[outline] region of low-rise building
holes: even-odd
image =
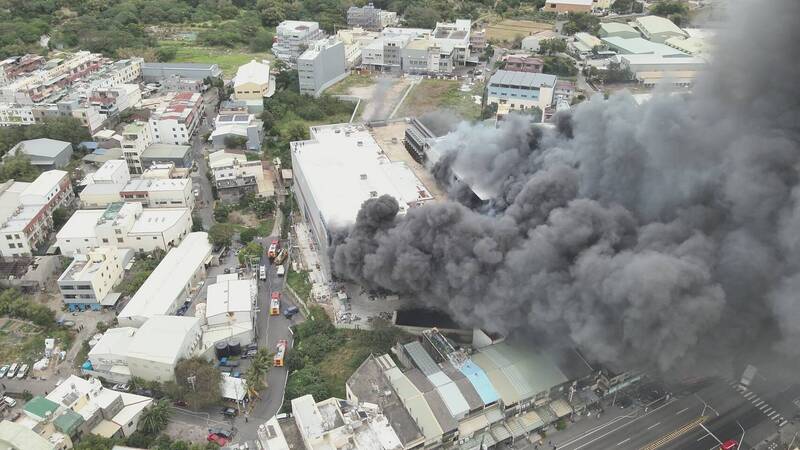
[[[677,57],[665,57],[661,55],[653,55],[649,54],[637,55],[619,55],[620,64],[630,70],[636,80],[643,85],[652,86],[662,83],[667,83],[678,86],[691,86],[699,73],[707,67],[707,61],[703,58],[697,56]]]
[[[254,114],[240,113],[221,113],[215,118],[214,127],[209,139],[215,149],[222,149],[233,147],[232,143],[235,141],[236,145],[243,144],[246,149],[256,151],[260,150],[262,146],[263,134],[263,122],[257,119]]]
[[[614,22],[602,22],[600,26],[598,33],[599,38],[614,37],[627,39],[641,37],[640,33],[635,29],[626,23]]]
[[[615,52],[620,55],[635,54],[646,54],[659,55],[665,57],[684,57],[689,55],[677,49],[664,44],[650,41],[639,37],[633,38],[607,37],[602,39],[603,44],[610,50]]]
[[[247,158],[245,152],[241,150],[225,149],[209,153],[208,158],[208,167],[212,170],[220,168],[232,166],[236,164],[241,164],[247,162]]]
[[[397,12],[385,11],[379,8],[375,8],[371,2],[366,5],[361,7],[351,6],[347,12],[347,26],[352,28],[356,27],[374,31],[379,31],[386,27],[396,25],[398,22]]]
[[[687,34],[670,20],[659,16],[650,15],[635,18],[633,22],[645,38],[654,42],[665,43],[667,39],[675,37],[680,38],[686,38]]]
[[[7,450],[65,450],[71,447],[71,442],[68,444],[59,445],[41,436],[36,432],[29,428],[21,424],[4,419],[0,423],[0,448]]]
[[[537,73],[515,72],[503,70],[498,70],[490,79],[487,92],[487,103],[508,104],[512,110],[523,110],[536,107],[543,111],[552,104],[555,86],[557,79],[555,75]]]
[[[13,56],[0,61],[0,86],[4,86],[18,77],[26,74],[42,67],[45,63],[44,57],[34,54],[26,54],[22,56]]]
[[[305,49],[310,43],[323,37],[323,32],[320,28],[318,22],[287,20],[280,23],[276,28],[276,32],[272,49],[273,54],[279,59],[291,65],[295,64],[297,57],[301,55]]]
[[[172,314],[191,297],[197,287],[198,283],[205,278],[206,268],[211,261],[211,251],[212,247],[205,232],[194,232],[188,234],[181,244],[175,248],[171,249],[119,314],[117,318],[120,326],[129,326],[138,327],[151,318],[155,316]]]
[[[52,170],[41,173],[32,183],[17,182],[10,180],[0,185],[0,256],[7,257],[30,256],[36,248],[44,242],[53,227],[53,210],[70,205],[74,199],[73,189],[67,173],[59,170]]]
[[[571,46],[580,57],[584,58],[593,52],[596,48],[602,47],[603,43],[599,38],[588,33],[582,32],[574,33],[573,40],[570,44]]]
[[[511,71],[535,73],[542,73],[544,62],[542,59],[527,55],[508,55],[503,57],[504,63],[505,61],[504,70]]]
[[[338,30],[336,36],[338,40],[342,41],[344,45],[345,61],[346,68],[349,69],[362,65],[362,49],[374,40],[379,38],[380,33],[373,31],[368,31],[361,28],[348,29]]]
[[[0,127],[10,126],[27,125],[35,123],[35,118],[33,112],[33,105],[23,104],[0,102]]]
[[[249,62],[239,67],[236,75],[232,80],[234,91],[233,96],[235,100],[249,102],[254,100],[256,105],[263,107],[264,98],[272,96],[275,91],[275,82],[270,73],[270,64],[268,60],[257,61],[254,59]]]
[[[189,168],[193,165],[191,151],[191,147],[188,145],[165,143],[153,143],[146,148],[142,153],[140,158],[142,166],[145,170],[151,166],[160,164],[171,163],[180,168]]]
[[[106,209],[86,210],[77,210],[56,235],[56,242],[63,255],[72,256],[77,253],[84,254],[94,247],[109,246],[120,248],[129,248],[139,252],[150,252],[157,249],[167,250],[178,245],[190,231],[192,223],[190,208],[143,208],[139,202],[121,203],[110,204]]]
[[[21,141],[9,150],[6,157],[14,156],[19,153],[27,156],[33,165],[43,169],[59,169],[64,167],[69,164],[73,151],[73,147],[71,143],[47,138],[41,138],[29,140]]]
[[[126,357],[131,375],[142,379],[163,382],[175,379],[175,368],[179,360],[193,356],[200,346],[202,333],[199,319],[190,317],[159,315],[150,318],[143,323],[134,335],[127,348]]]
[[[222,76],[222,72],[217,64],[187,63],[143,63],[141,69],[142,75],[144,82],[158,82],[167,78],[174,76],[190,80],[204,80],[208,78],[217,78]]]
[[[698,55],[706,53],[710,50],[708,43],[705,38],[691,36],[687,38],[674,37],[668,38],[665,42],[665,44],[682,52],[691,55]]]
[[[313,42],[309,45],[308,49],[297,58],[297,63],[299,86],[300,93],[318,97],[326,89],[347,76],[346,68],[345,45],[335,37],[331,37]]]
[[[93,173],[87,176],[89,182],[93,184],[123,184],[128,182],[131,178],[130,173],[125,161],[117,159],[105,162]]]
[[[592,11],[596,0],[546,0],[545,6],[543,7],[543,11],[550,12],[554,12],[558,14],[573,13],[588,13]]]
[[[138,84],[124,84],[112,87],[101,87],[93,89],[88,100],[91,106],[98,109],[99,113],[107,117],[117,115],[129,109],[137,106],[141,101],[142,95]]]
[[[216,345],[220,342],[235,344],[246,344],[252,342],[255,338],[255,307],[257,303],[258,288],[255,279],[238,279],[234,273],[229,279],[218,278],[216,283],[208,286],[204,317],[206,323],[203,327],[202,349],[201,354],[210,359],[214,357]]]
[[[217,165],[217,167],[212,169],[216,189],[220,199],[226,202],[238,202],[241,197],[248,194],[258,195],[264,197],[269,197],[273,195],[274,191],[273,187],[265,177],[263,165],[261,161],[243,161],[236,160],[229,165]]]
[[[114,306],[119,295],[112,292],[113,287],[122,280],[124,272],[123,251],[113,247],[99,247],[89,251],[86,255],[77,255],[58,279],[57,283],[64,302],[70,311],[97,310],[104,306]]]
[[[179,145],[188,145],[191,138],[195,132],[205,110],[202,94],[195,92],[180,92],[178,93],[170,93],[162,98],[142,100],[142,106],[152,110],[148,123],[154,144],[159,143]]]
[[[128,202],[134,201],[143,203],[144,206],[155,208],[169,208],[182,207],[193,209],[195,202],[194,196],[192,192],[192,182],[191,178],[183,178],[181,179],[137,179],[129,181],[122,189],[119,194],[122,200]]]
[[[554,31],[549,30],[545,30],[525,37],[522,39],[521,46],[522,50],[530,51],[534,53],[539,51],[539,46],[540,42],[550,39],[559,39],[563,38],[560,34]]]

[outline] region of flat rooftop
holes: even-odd
[[[127,354],[137,358],[171,364],[175,363],[181,356],[180,352],[186,337],[189,332],[199,324],[199,319],[194,317],[160,315],[149,318],[136,332],[128,348]]]
[[[190,179],[145,179],[137,178],[129,181],[121,190],[122,192],[141,191],[151,192],[162,191],[183,191],[190,182]]]
[[[189,213],[188,208],[144,208],[139,217],[134,223],[128,234],[145,234],[160,233],[174,226],[184,217]]]
[[[397,199],[403,214],[409,208],[420,204],[433,198],[429,191],[404,162],[392,162],[384,153],[373,137],[364,127],[347,124],[311,127],[312,140],[291,142],[294,171],[302,173],[326,224],[333,225],[346,225],[352,223],[364,201],[384,195],[390,195]]]

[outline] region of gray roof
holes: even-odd
[[[187,145],[180,145],[157,143],[151,145],[144,150],[142,157],[147,159],[170,158],[168,159],[184,158],[191,148]]]
[[[557,76],[548,74],[538,73],[518,72],[514,71],[498,70],[490,79],[490,84],[502,84],[514,86],[518,86],[539,87],[543,85],[551,87],[554,87],[557,80]]]
[[[451,414],[447,407],[444,399],[435,391],[424,393],[424,397],[444,433],[450,432],[454,430],[458,427],[458,424]]]
[[[36,139],[21,141],[8,152],[13,155],[21,148],[23,148],[23,153],[32,156],[50,158],[54,158],[66,150],[71,149],[72,144],[68,142],[46,138],[39,138],[41,139]]]
[[[468,403],[470,410],[474,410],[485,405],[477,391],[468,378],[451,364],[448,360],[442,363],[442,371],[452,379]]]
[[[192,63],[142,63],[142,69],[168,69],[191,70],[211,70],[218,66],[215,64]]]

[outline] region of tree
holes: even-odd
[[[570,12],[567,17],[567,22],[563,25],[562,30],[563,34],[572,35],[578,32],[587,32],[595,35],[599,27],[600,22],[599,18],[588,13],[574,13]]]
[[[171,414],[172,413],[171,408],[167,400],[162,399],[152,404],[147,408],[143,412],[137,428],[146,433],[156,435],[166,428],[170,420]]]
[[[209,240],[214,247],[226,246],[230,246],[235,230],[233,226],[229,224],[214,224],[209,230]]]
[[[552,38],[550,39],[545,39],[539,42],[539,48],[538,52],[541,54],[550,55],[566,52],[567,48],[566,40],[558,38]]]
[[[300,121],[295,121],[288,124],[286,128],[286,136],[289,141],[299,141],[308,139],[308,127],[304,122]]]
[[[246,228],[240,232],[240,241],[244,244],[246,244],[252,241],[258,235],[258,231],[254,228]]]
[[[83,436],[77,444],[72,447],[75,450],[106,450],[112,448],[117,445],[121,445],[125,443],[124,441],[118,438],[107,438],[90,433]]]
[[[175,369],[176,382],[183,394],[183,400],[187,402],[189,408],[194,409],[204,408],[218,404],[222,400],[220,387],[221,375],[219,370],[210,362],[203,358],[196,357],[179,361]]]
[[[243,264],[253,257],[260,257],[264,251],[263,246],[256,242],[249,242],[244,248],[240,250],[238,256],[239,262]]]
[[[52,214],[53,226],[54,230],[58,230],[66,223],[70,216],[69,211],[62,207],[55,209]]]
[[[260,348],[251,361],[251,365],[246,374],[247,387],[249,395],[259,397],[259,392],[266,387],[266,376],[273,363],[273,356],[266,348]]]
[[[0,182],[4,182],[12,179],[17,181],[32,182],[40,175],[40,170],[32,165],[28,156],[20,152],[13,156],[6,158],[0,166]]]
[[[219,222],[223,222],[227,221],[230,210],[228,206],[221,202],[219,202],[215,205],[214,212],[214,216],[215,220]]]
[[[251,52],[265,52],[271,49],[273,43],[274,35],[271,31],[262,29],[257,32],[249,42],[249,48]]]
[[[204,231],[204,229],[202,217],[195,213],[193,213],[192,216],[192,232],[197,232]]]
[[[414,5],[407,8],[403,17],[406,26],[410,28],[424,28],[431,29],[435,27],[437,21],[442,20],[442,11],[433,8],[428,6],[418,5]]]
[[[611,11],[621,14],[635,13],[642,12],[643,6],[639,1],[635,0],[615,0],[610,7]]]
[[[176,58],[177,52],[177,48],[172,46],[162,46],[157,48],[156,53],[156,59],[160,62],[166,62],[171,61]]]
[[[578,70],[574,63],[570,58],[559,56],[544,56],[544,63],[543,72],[560,76],[575,76],[578,72]]]
[[[663,0],[652,5],[649,11],[651,14],[666,17],[673,15],[688,16],[688,8],[685,3],[679,1],[669,0]]]

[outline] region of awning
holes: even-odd
[[[501,442],[507,439],[511,438],[511,434],[504,424],[499,424],[492,427],[490,431],[491,435],[495,438],[496,442]]]
[[[489,422],[485,414],[480,414],[461,423],[458,428],[459,432],[459,436],[467,437],[472,435],[476,432],[486,428],[489,426]]]
[[[507,419],[506,423],[507,427],[511,434],[515,439],[526,434],[527,431],[519,419],[515,417],[510,417],[512,418]]]
[[[495,407],[485,412],[485,414],[490,424],[493,424],[503,419],[504,415],[503,414],[498,407]]]
[[[119,299],[121,295],[121,293],[117,293],[113,292],[105,296],[99,303],[103,306],[112,306],[116,305],[116,304]]]
[[[544,422],[535,411],[530,411],[518,417],[520,422],[527,432],[530,432],[539,428],[543,426]]]
[[[558,418],[564,417],[572,413],[573,411],[570,405],[566,401],[562,399],[558,399],[550,403],[550,408],[553,412]]]
[[[237,401],[243,400],[247,392],[247,388],[244,379],[236,378],[226,374],[223,374],[220,384],[222,397],[226,399]]]

